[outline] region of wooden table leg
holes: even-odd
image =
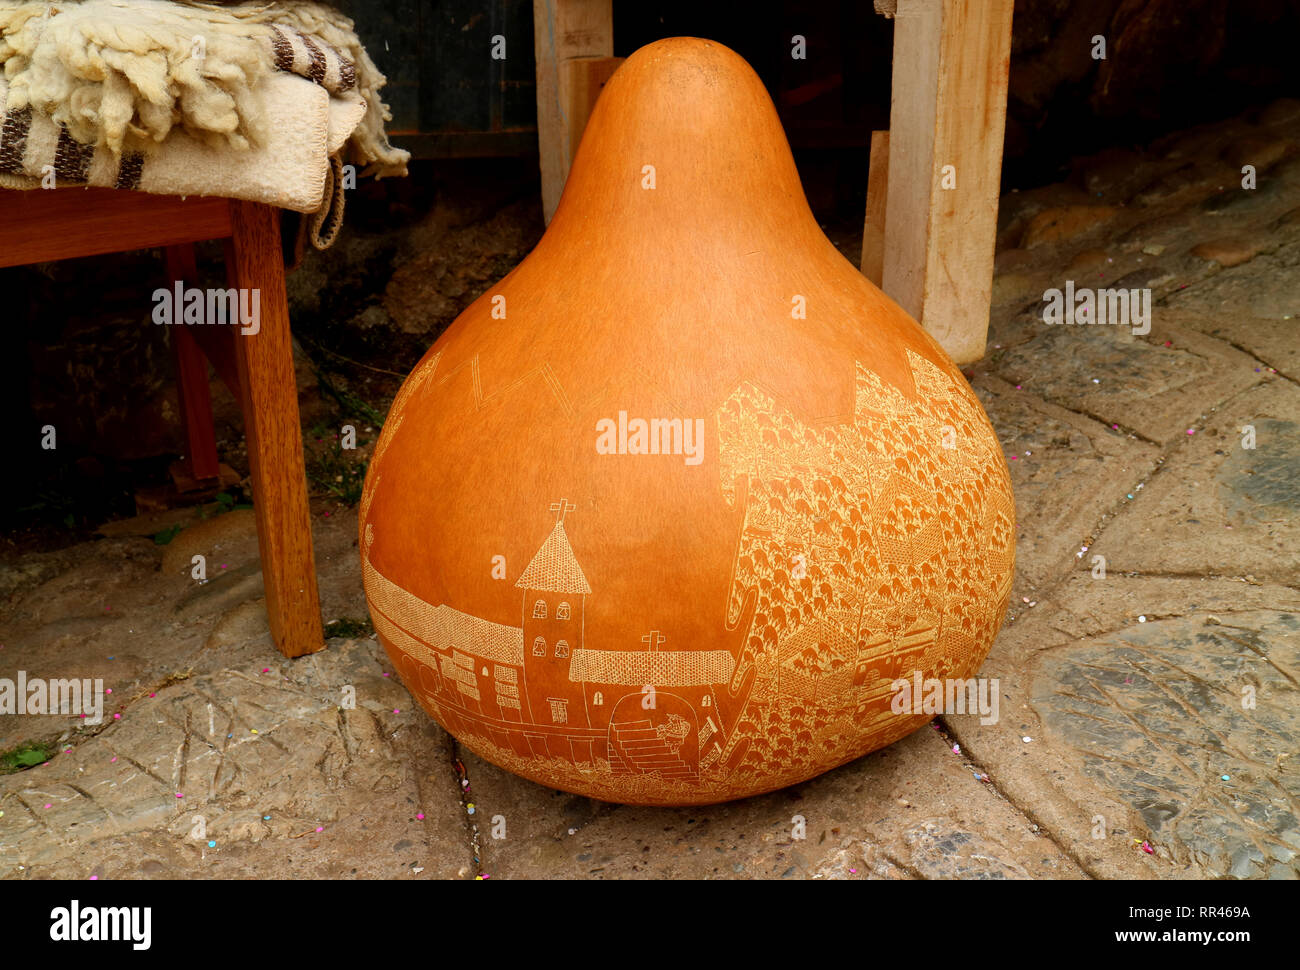
[[[1009,67],[1013,0],[898,0],[895,22],[884,259],[882,289],[931,332],[957,364],[972,362],[984,355],[989,313]]]
[[[311,527],[277,210],[263,204],[230,200],[232,235],[225,246],[229,284],[242,291],[258,291],[260,312],[256,332],[238,332],[234,341],[258,526],[259,544],[270,627],[276,647],[286,656],[295,657],[321,650],[324,645],[314,561]]]
[[[176,373],[178,406],[186,437],[186,454],[183,460],[185,472],[196,481],[218,478],[219,469],[208,380],[207,363],[191,328],[187,326],[168,327]],[[165,247],[166,275],[169,287],[178,280],[197,286],[197,271],[193,243]]]

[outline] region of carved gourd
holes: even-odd
[[[394,402],[372,459],[359,514],[364,583],[376,632],[405,684],[432,717],[472,752],[535,782],[601,799],[640,804],[702,804],[747,796],[799,782],[893,742],[933,717],[912,703],[915,680],[971,678],[987,655],[1006,608],[1013,568],[1014,510],[1007,469],[996,436],[971,389],[934,340],[836,252],[808,209],[777,115],[759,79],[740,57],[716,43],[679,37],[642,48],[615,73],[595,107],[552,223],[531,255],[463,312],[416,367]]]

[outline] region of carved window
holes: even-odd
[[[533,608],[532,617],[535,619],[543,619],[547,618],[547,606],[544,598],[536,600]]]
[[[534,641],[532,651],[532,655],[540,657],[545,657],[547,652],[547,645],[545,639],[539,636]]]
[[[569,643],[565,640],[560,640],[556,642],[555,651],[555,657],[560,658],[568,658],[570,650]]]
[[[566,620],[570,619],[570,604],[566,601],[559,604],[556,610],[555,618],[558,620]]]
[[[547,698],[550,705],[553,723],[559,724],[563,724],[567,723],[567,700],[555,698]]]
[[[594,693],[593,700],[593,706],[603,706],[604,702],[603,697],[603,693],[599,691]]]

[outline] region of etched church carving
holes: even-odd
[[[666,649],[663,633],[654,629],[641,637],[641,644],[606,648],[587,645],[585,625],[586,605],[593,591],[569,543],[564,519],[576,507],[563,499],[549,508],[556,515],[552,529],[514,585],[520,592],[521,625],[517,628],[480,619],[445,605],[434,606],[399,588],[365,561],[365,583],[378,633],[406,653],[397,660],[406,684],[417,684],[430,713],[453,734],[479,736],[522,757],[557,759],[615,773],[695,780],[722,755],[731,725],[726,714],[742,706],[724,697],[736,663],[728,651],[675,651]]]

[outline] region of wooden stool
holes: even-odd
[[[279,211],[266,205],[222,198],[181,198],[107,189],[68,188],[51,190],[0,190],[0,267],[11,266],[153,247],[166,247],[168,276],[175,281],[195,278],[193,243],[209,239],[224,239],[229,287],[260,291],[260,326],[256,334],[241,335],[238,325],[168,326],[178,367],[178,397],[189,443],[187,460],[195,478],[215,477],[217,468],[204,354],[241,404],[247,440],[269,624],[276,647],[288,658],[315,652],[324,646],[316,577],[279,226]]]
[[[876,11],[895,20],[890,132],[872,132],[862,272],[926,328],[958,364],[971,363],[984,355],[990,307],[1010,52],[1013,0],[875,0]],[[613,55],[612,0],[533,0],[538,130],[544,216],[551,220],[584,128],[600,90],[621,61]]]

